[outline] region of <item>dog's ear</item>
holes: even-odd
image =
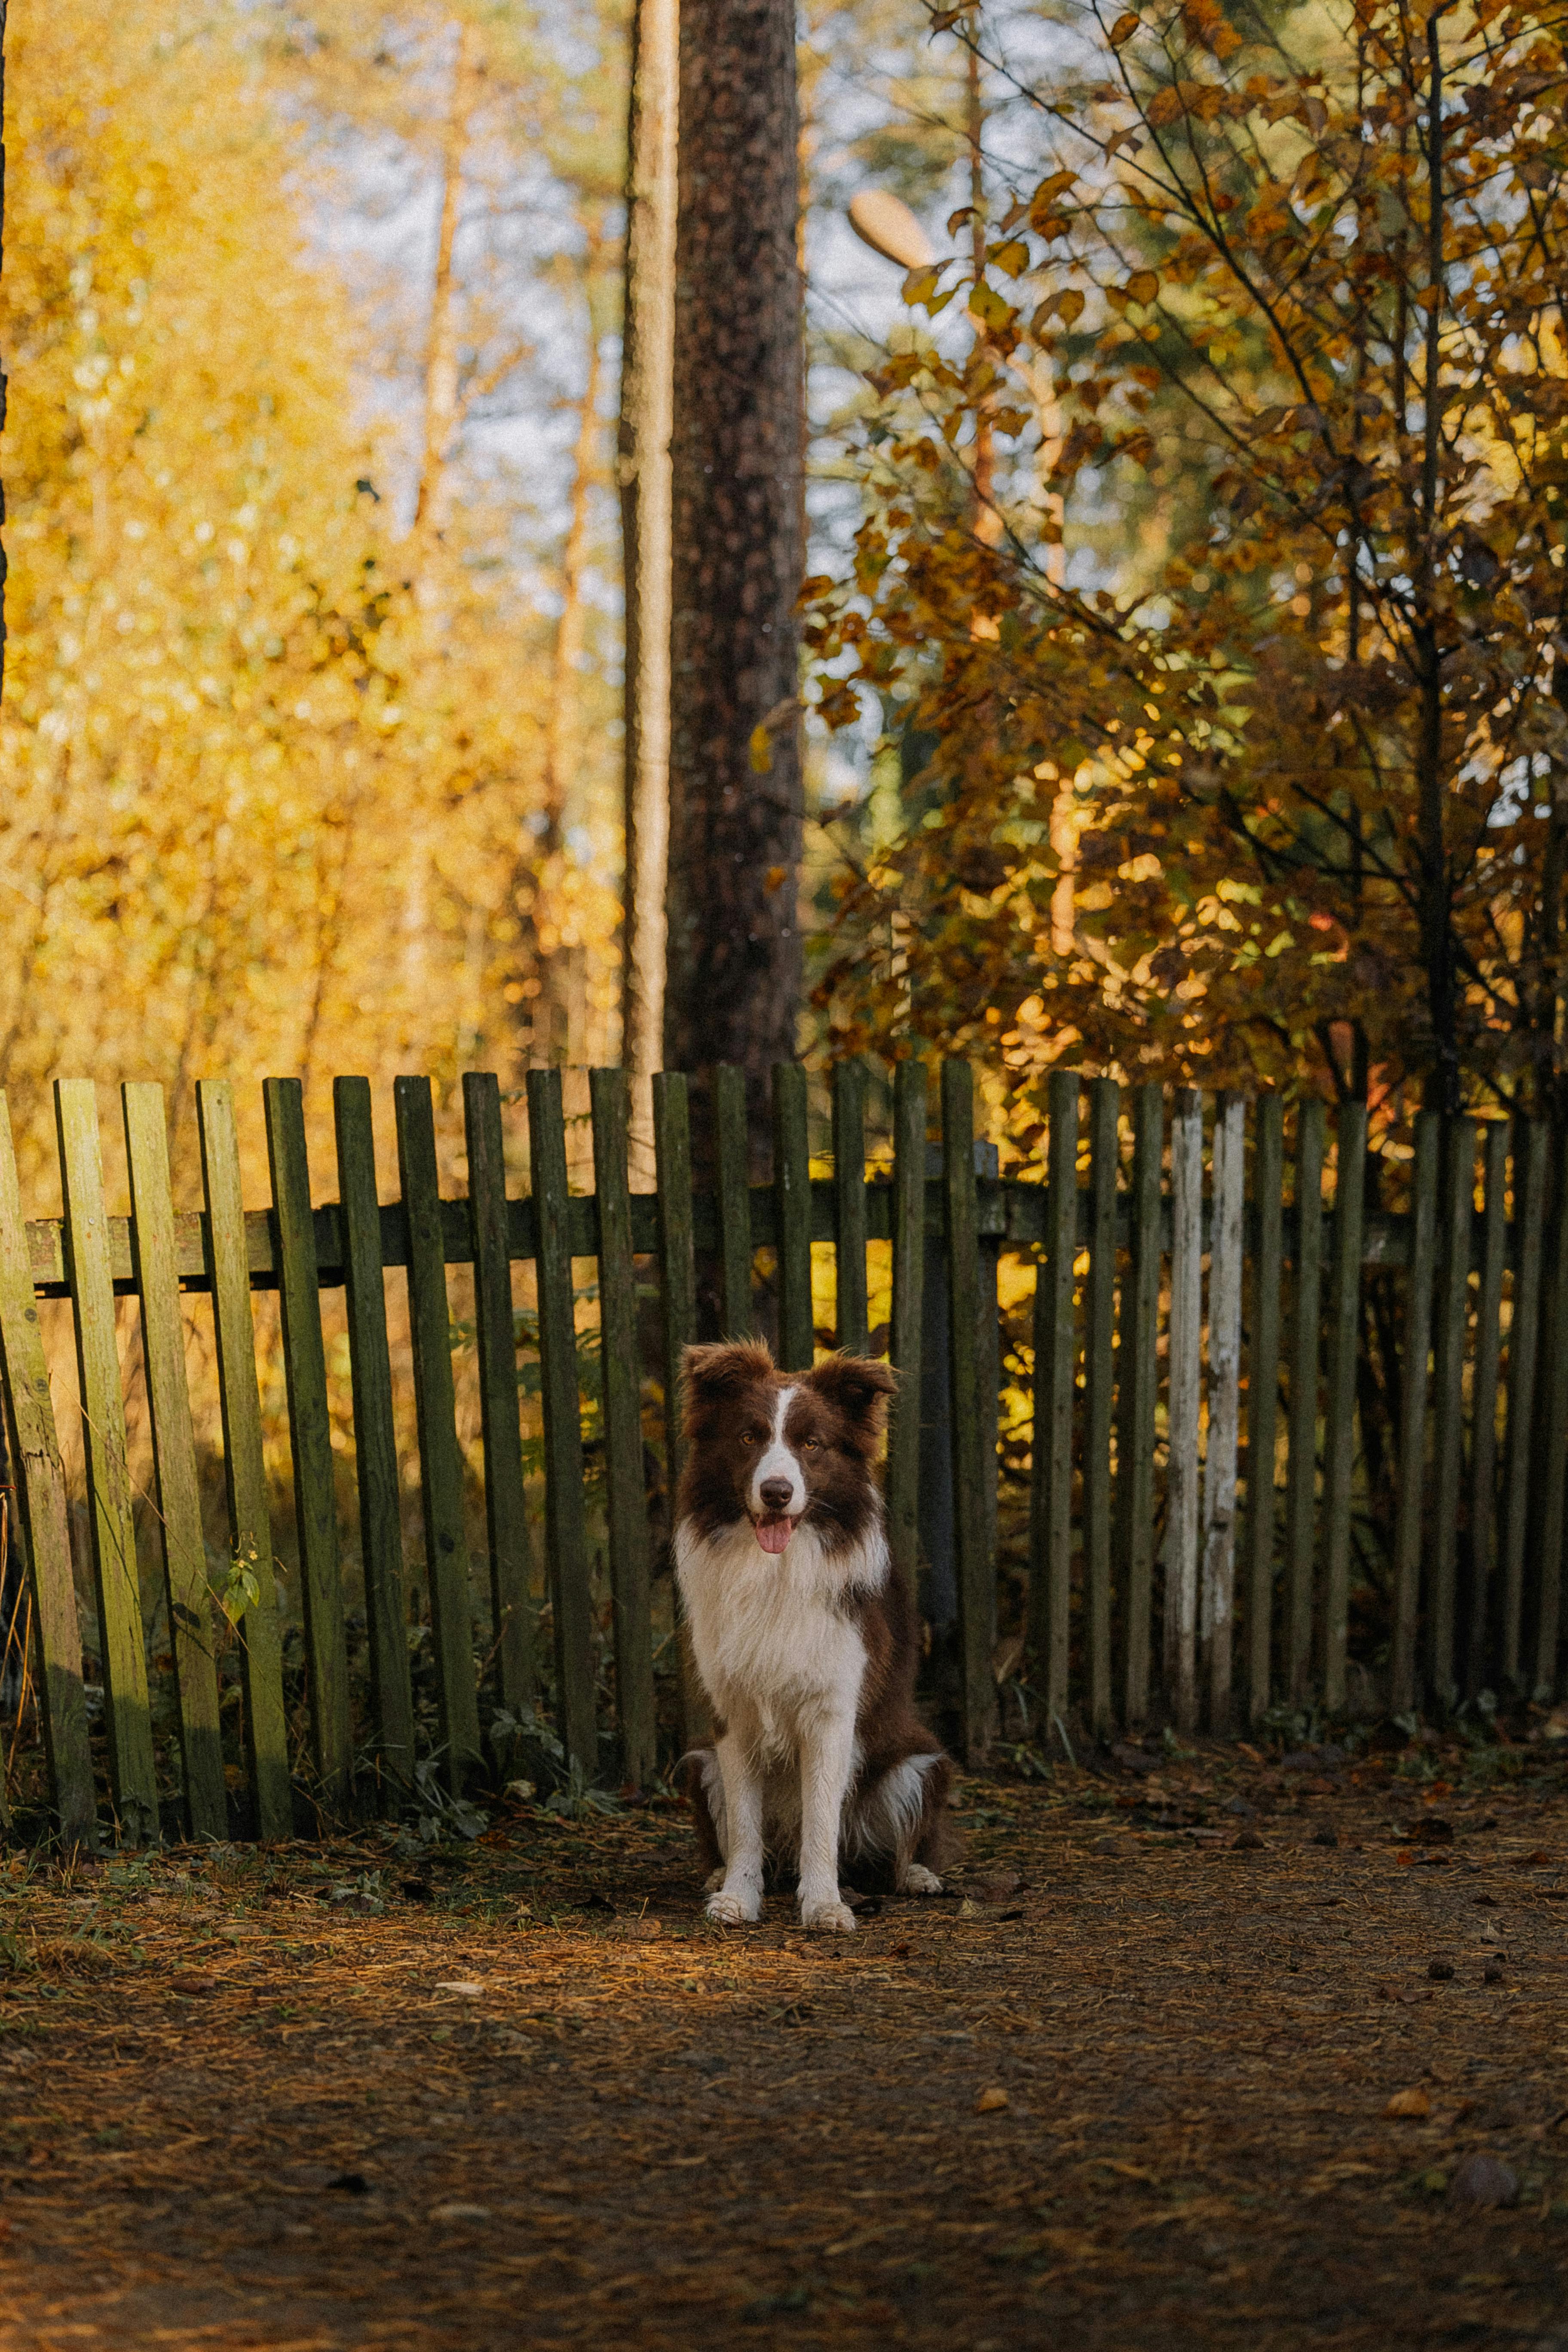
[[[898,1376],[889,1366],[873,1360],[838,1353],[821,1360],[808,1376],[809,1383],[843,1414],[852,1426],[874,1443],[885,1430],[889,1400],[898,1388]]]
[[[766,1345],[759,1341],[724,1342],[688,1346],[682,1355],[682,1378],[684,1399],[684,1424],[689,1436],[702,1409],[758,1381],[771,1380],[773,1370],[773,1358]]]

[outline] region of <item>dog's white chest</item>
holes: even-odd
[[[712,1538],[696,1538],[685,1528],[677,1532],[677,1568],[699,1672],[715,1706],[725,1718],[752,1717],[769,1748],[793,1750],[803,1731],[827,1713],[854,1721],[867,1664],[866,1646],[855,1621],[837,1603],[847,1582],[841,1564],[826,1564],[810,1530],[801,1530],[780,1557],[763,1553],[748,1525]]]

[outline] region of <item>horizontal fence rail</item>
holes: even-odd
[[[885,1472],[889,1537],[932,1628],[927,1696],[945,1735],[975,1760],[1000,1738],[1040,1748],[1159,1719],[1223,1732],[1279,1706],[1391,1710],[1559,1692],[1568,1435],[1568,1191],[1563,1153],[1543,1126],[1419,1118],[1412,1151],[1369,1151],[1365,1108],[1210,1097],[1055,1073],[1035,1157],[1004,1179],[982,1140],[969,1066],[898,1064],[868,1153],[868,1070],[841,1066],[824,1101],[797,1065],[774,1072],[771,1178],[756,1183],[742,1073],[710,1073],[695,1186],[691,1090],[676,1073],[652,1082],[653,1192],[633,1192],[631,1089],[618,1070],[588,1077],[593,1192],[572,1192],[561,1073],[531,1072],[516,1121],[489,1073],[462,1081],[467,1196],[442,1197],[431,1084],[402,1078],[394,1089],[397,1200],[383,1201],[368,1081],[334,1082],[335,1201],[317,1201],[299,1083],[264,1085],[269,1205],[244,1209],[233,1093],[225,1081],[197,1087],[202,1206],[176,1212],[161,1090],[121,1089],[131,1215],[107,1214],[96,1090],[83,1080],[55,1087],[63,1216],[25,1219],[5,1097],[0,1097],[0,1354],[8,1457],[6,1671],[39,1735],[48,1808],[64,1835],[188,1833],[277,1837],[369,1807],[460,1807],[477,1781],[536,1755],[571,1784],[649,1781],[701,1718],[671,1614],[668,1559],[679,1351],[694,1337],[764,1330],[789,1368],[828,1345],[887,1352],[900,1375]],[[206,1301],[216,1410],[199,1432],[190,1375],[193,1300]],[[508,1193],[508,1132],[527,1145],[528,1192]],[[133,1436],[151,1459],[150,1491],[132,1475]]]

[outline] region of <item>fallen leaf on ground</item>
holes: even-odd
[[[1416,2087],[1395,2092],[1390,2098],[1384,2111],[1384,2116],[1391,2119],[1425,2119],[1431,2112],[1430,2095],[1424,2088]]]
[[[1004,2087],[993,2085],[983,2089],[978,2095],[974,2103],[974,2111],[977,2115],[1006,2110],[1010,2104],[1008,2093]]]

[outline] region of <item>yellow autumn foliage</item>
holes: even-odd
[[[9,645],[0,728],[0,1082],[8,1091],[35,1214],[47,1205],[52,1076],[162,1079],[182,1134],[195,1076],[232,1074],[252,1118],[263,1073],[303,1075],[320,1135],[330,1074],[508,1065],[539,929],[580,940],[605,1001],[614,911],[603,888],[581,874],[541,896],[527,818],[539,803],[544,639],[536,615],[477,581],[459,547],[417,551],[377,494],[378,452],[356,409],[354,320],[342,286],[306,255],[290,133],[271,106],[244,12],[173,0],[126,11],[98,0],[19,0],[9,19],[7,197],[0,328],[12,391],[5,445]]]

